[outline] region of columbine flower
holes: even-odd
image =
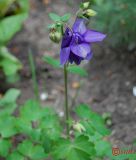
[[[68,62],[72,63],[74,62],[78,65],[80,64],[82,60],[90,60],[92,56],[92,52],[91,50],[90,43],[102,41],[106,36],[106,35],[99,32],[93,30],[89,30],[86,28],[85,21],[84,19],[77,18],[72,28],[72,29],[67,28],[65,32],[64,36],[62,40],[60,55],[60,62],[62,66]]]

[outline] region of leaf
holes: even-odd
[[[43,59],[45,62],[51,65],[55,68],[60,68],[61,66],[60,67],[60,62],[59,61],[55,59],[50,56],[44,56]]]
[[[0,139],[0,156],[5,157],[9,154],[9,150],[11,146],[11,142],[8,140]]]
[[[4,44],[3,45],[9,41],[15,34],[17,32],[20,30],[23,22],[27,17],[27,14],[21,13],[23,14],[13,15],[15,16],[10,16],[0,21],[0,44]]]
[[[21,107],[20,112],[20,117],[24,119],[25,120],[31,121],[35,121],[41,118],[43,113],[42,114],[42,110],[41,110],[38,102],[34,100],[29,100]]]
[[[4,105],[11,104],[12,103],[16,103],[16,101],[20,94],[21,93],[20,90],[12,88],[8,90],[2,99],[0,99],[0,107]]]
[[[25,119],[21,117],[18,117],[16,120],[15,127],[16,125],[17,130],[19,133],[28,134],[29,135],[31,133],[32,129],[32,123],[29,121],[28,121]]]
[[[22,11],[27,13],[29,10],[29,1],[28,0],[24,0],[22,1],[18,1],[19,5],[20,3],[21,9]]]
[[[87,137],[83,136],[80,136],[76,138],[73,142],[69,140],[63,139],[60,140],[58,145],[56,145],[53,155],[57,160],[61,159],[72,160],[90,160],[91,156],[94,156],[95,154],[94,145],[90,142],[89,141]]]
[[[90,113],[92,112],[91,108],[86,104],[80,104],[82,105],[78,105],[75,109],[76,114],[80,117],[83,118],[89,119],[91,117]]]
[[[8,160],[25,160],[25,157],[21,155],[21,154],[16,151],[15,151],[9,155],[7,159]]]
[[[104,136],[109,135],[110,131],[105,127],[104,121],[101,116],[94,112],[89,109],[89,106],[85,104],[84,104],[77,106],[75,110],[76,114],[84,120],[82,121],[87,121],[82,123],[89,123],[89,125],[90,127],[85,129],[87,130],[91,127],[95,129],[95,130]]]
[[[62,18],[58,15],[54,13],[49,13],[49,17],[54,21],[57,22],[55,21],[60,21],[61,19]]]
[[[112,147],[109,142],[102,140],[97,141],[95,142],[95,146],[96,152],[98,157],[105,157],[107,155],[107,151],[110,150],[111,150]]]
[[[41,145],[34,145],[31,141],[25,140],[20,144],[19,145],[17,149],[21,154],[31,159],[36,160],[40,160],[46,158],[47,158],[47,154],[45,154],[44,149]]]
[[[71,15],[72,14],[69,13],[65,14],[65,15],[61,17],[61,20],[64,22],[66,22],[70,19]]]
[[[3,138],[8,138],[16,134],[17,132],[15,125],[16,120],[17,119],[11,116],[8,117],[6,116],[3,117],[1,117],[0,120],[0,133]]]
[[[15,75],[17,71],[21,69],[22,67],[22,65],[18,59],[12,55],[11,55],[7,49],[8,48],[2,47],[0,47],[0,59],[1,57],[0,64],[0,68],[1,66],[6,76],[8,76]]]
[[[6,115],[4,116],[8,115],[11,115],[14,111],[17,106],[16,101],[20,94],[20,90],[14,89],[9,89],[4,96],[4,98],[3,96],[0,100],[0,117]]]
[[[67,72],[71,72],[71,73],[80,75],[82,77],[89,75],[88,74],[84,69],[78,66],[68,66],[67,70],[69,71]]]
[[[44,130],[46,136],[53,140],[55,140],[59,138],[61,134],[61,126],[59,122],[58,117],[55,115],[51,115],[51,116],[49,115],[47,116],[41,120],[40,125],[39,123],[39,127],[43,130]]]

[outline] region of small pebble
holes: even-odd
[[[40,94],[40,98],[43,102],[44,101],[48,99],[48,93],[43,92],[43,93]]]
[[[64,112],[62,111],[60,112],[59,113],[59,117],[64,117]]]

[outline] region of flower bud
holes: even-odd
[[[88,17],[92,17],[96,15],[97,13],[97,12],[91,9],[87,9],[85,12],[85,15]]]
[[[74,129],[80,133],[84,132],[82,131],[86,131],[86,130],[82,124],[78,122],[79,123],[75,123],[73,126]]]
[[[52,41],[56,43],[59,43],[61,41],[63,33],[63,27],[62,23],[57,22],[59,23],[57,23],[51,26],[54,26],[50,28],[50,31],[49,36]]]
[[[50,31],[49,36],[52,41],[56,43],[59,43],[60,42],[62,37],[62,33],[58,31]]]
[[[81,4],[81,8],[83,9],[87,9],[89,7],[90,3],[91,2],[85,2]]]

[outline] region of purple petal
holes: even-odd
[[[92,30],[87,30],[85,34],[84,33],[84,38],[85,42],[91,42],[89,43],[94,42],[98,42],[103,40],[106,36],[105,34]]]
[[[86,43],[83,43],[79,44],[71,45],[71,49],[74,54],[80,57],[85,58],[86,57],[89,52],[90,54],[91,48],[90,50],[90,45]]]
[[[93,53],[91,52],[89,53],[88,53],[85,59],[87,60],[91,60],[91,59],[93,55]]]
[[[83,59],[83,58],[80,57],[76,55],[71,52],[69,58],[69,62],[71,63],[75,62],[78,66],[80,64]]]
[[[68,47],[66,48],[62,48],[60,54],[60,64],[62,65],[66,64],[66,63],[68,60],[70,52],[70,48]]]
[[[67,28],[63,37],[61,47],[62,48],[68,47],[71,41],[72,37],[72,33],[69,28]]]
[[[82,35],[86,32],[87,28],[86,30],[85,21],[86,20],[77,18],[72,28],[74,32],[80,33]]]

